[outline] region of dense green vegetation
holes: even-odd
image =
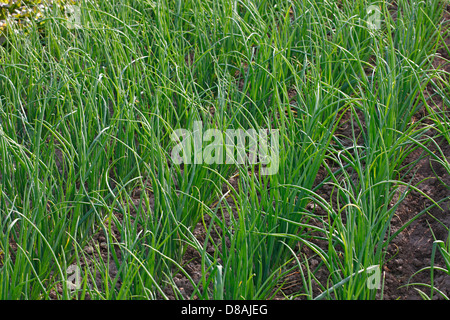
[[[431,80],[443,77],[431,64],[444,36],[441,23],[444,4],[438,0],[386,2],[382,1],[244,0],[114,0],[108,1],[78,1],[79,15],[75,25],[58,6],[26,27],[7,25],[5,42],[0,48],[0,293],[1,299],[86,299],[135,299],[184,298],[173,277],[179,272],[193,284],[193,295],[201,299],[272,299],[287,273],[301,272],[302,289],[286,298],[327,299],[382,299],[382,290],[367,285],[384,264],[387,244],[395,237],[390,228],[391,219],[407,193],[417,188],[404,179],[405,159],[416,148],[432,144],[436,137],[431,128],[450,142],[448,114],[427,106],[432,124],[413,122],[414,113],[429,103],[423,92],[426,85],[433,85],[448,106],[448,83]],[[177,129],[192,130],[195,121],[202,121],[204,129],[279,129],[279,167],[275,175],[260,175],[261,164],[174,164],[170,154],[175,144],[170,135]],[[183,259],[189,246],[201,256],[202,274],[198,282],[188,273]],[[78,265],[82,281],[76,290],[67,282],[69,265]],[[449,258],[449,244],[438,240],[435,252]],[[104,235],[103,248],[90,247],[99,231]],[[349,117],[357,125],[342,133],[343,117]],[[200,222],[206,229],[204,238],[197,237],[193,230]],[[327,270],[328,278],[316,279],[317,269]],[[328,199],[320,190],[326,185],[333,189]],[[450,170],[448,159],[438,153],[433,153]],[[316,266],[310,264],[311,258],[321,261]]]

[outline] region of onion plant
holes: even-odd
[[[429,82],[431,59],[437,48],[442,10],[441,1],[399,1],[397,18],[390,17],[390,4],[382,1],[242,0],[168,1],[114,0],[110,1],[77,1],[77,25],[68,20],[64,7],[57,6],[26,26],[7,22],[5,40],[0,49],[0,297],[6,299],[180,299],[268,299],[282,294],[285,276],[295,271],[301,274],[301,289],[287,298],[375,299],[378,291],[367,287],[370,272],[383,265],[386,245],[391,238],[390,221],[405,193],[392,203],[399,183],[414,188],[402,179],[403,161],[425,136],[426,131],[412,124],[412,118],[424,101],[422,92]],[[225,134],[229,130],[277,132],[275,149],[276,171],[264,176],[265,163],[232,161],[175,163],[172,152],[178,143],[172,136],[181,130],[191,131],[198,127],[203,132],[198,146],[203,153],[212,143],[204,133],[213,128]],[[202,275],[196,280],[188,271],[185,259],[188,246],[199,253]],[[179,274],[192,284],[193,291],[187,295],[176,285],[175,274]],[[337,131],[348,114],[356,124],[343,138]],[[378,8],[379,29],[369,23],[374,8]],[[317,268],[325,268],[330,278],[316,279]],[[324,194],[321,188],[329,184],[334,188],[332,194]],[[312,258],[321,260],[318,267],[309,266]],[[442,130],[447,119],[436,116]],[[199,237],[195,228],[203,228],[204,237]],[[252,154],[250,146],[246,145],[244,155]],[[314,257],[301,254],[312,250]],[[315,281],[320,292],[311,289]]]

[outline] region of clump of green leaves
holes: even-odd
[[[0,48],[0,297],[18,299],[82,298],[111,299],[199,298],[204,299],[268,299],[284,292],[283,284],[286,274],[300,273],[301,288],[287,298],[374,299],[379,291],[367,285],[370,271],[381,269],[390,235],[390,221],[405,193],[394,201],[399,183],[414,189],[400,176],[403,160],[426,135],[410,119],[421,106],[421,93],[428,82],[428,69],[436,47],[442,6],[439,1],[400,1],[396,21],[391,16],[389,3],[369,2],[380,9],[380,29],[370,28],[367,1],[311,1],[307,0],[225,1],[208,0],[170,1],[113,0],[76,2],[80,9],[79,26],[71,26],[56,5],[48,16],[31,22],[27,34],[18,32],[19,26],[11,24],[6,46]],[[176,129],[190,129],[200,120],[206,129],[279,130],[279,168],[273,175],[262,176],[260,164],[218,163],[173,164],[170,151],[174,144],[170,136]],[[186,267],[186,250],[197,251],[202,274],[195,278]],[[75,264],[81,272],[80,286],[75,289],[66,282]],[[175,274],[180,274],[193,285],[189,295],[177,286]],[[346,115],[352,127],[345,134],[339,133]],[[36,8],[43,3],[22,1],[15,4]],[[319,269],[330,275],[327,279],[316,279]],[[322,192],[327,185],[333,192]]]

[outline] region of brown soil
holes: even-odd
[[[386,262],[383,268],[383,300],[423,300],[418,290],[429,294],[430,290],[421,284],[430,284],[430,271],[417,272],[422,269],[430,266],[434,239],[448,241],[449,232],[446,228],[450,227],[450,199],[440,203],[440,208],[434,207],[421,215],[402,231],[398,235],[388,246],[386,253]],[[424,156],[421,149],[417,149],[409,155],[405,161],[405,165],[413,163],[418,160],[413,169],[404,177],[404,181],[409,181],[425,194],[412,190],[403,201],[397,210],[391,222],[391,235],[433,203],[429,198],[438,201],[450,196],[450,176],[448,171],[428,156]],[[194,249],[188,249],[185,257],[186,269],[195,282],[201,278],[201,257]],[[286,277],[282,292],[277,295],[275,299],[283,299],[284,294],[296,294],[303,288],[299,272],[294,272]],[[435,270],[434,281],[434,286],[450,297],[450,276]],[[440,49],[432,66],[450,72],[449,56],[446,50]],[[180,287],[186,298],[190,297],[193,291],[192,285],[181,275],[177,275],[175,282]],[[352,134],[352,126],[348,121],[350,116],[344,115],[343,124],[337,134],[350,138]],[[446,158],[450,160],[450,147],[445,139],[437,139]],[[414,118],[414,122],[424,118],[426,124],[432,124],[427,118],[426,108],[422,108]],[[328,273],[324,270],[320,270],[316,275],[319,282],[326,284]],[[438,98],[434,98],[428,104],[433,108],[443,108],[443,101]],[[195,233],[199,240],[204,240],[205,230],[200,223],[196,229]],[[446,267],[438,253],[434,262],[436,266]],[[444,21],[450,21],[450,6],[447,6],[444,16]],[[326,197],[330,195],[331,190],[323,186],[321,195]],[[318,259],[311,259],[310,263],[313,268],[319,264]],[[427,86],[426,98],[433,92],[432,86]],[[320,171],[319,178],[324,177],[326,172]],[[435,294],[433,299],[442,299],[439,295]],[[444,41],[450,46],[450,37]],[[353,128],[358,128],[355,121]],[[431,145],[431,150],[437,150]],[[319,293],[316,287],[314,293]]]
[[[428,293],[430,291],[420,285],[406,286],[410,283],[430,284],[430,273],[425,271],[414,275],[417,271],[430,266],[433,241],[433,233],[437,240],[447,241],[448,233],[444,226],[450,226],[450,200],[441,203],[441,208],[432,208],[429,212],[422,215],[401,232],[391,243],[387,248],[386,263],[383,267],[384,289],[383,300],[417,300],[422,299],[416,288]],[[411,163],[423,157],[405,179],[418,187],[426,196],[414,190],[410,192],[397,210],[391,224],[391,234],[395,233],[402,226],[432,204],[427,196],[436,202],[450,195],[448,187],[444,185],[436,178],[436,173],[443,182],[450,186],[450,176],[448,172],[429,157],[424,157],[421,150],[417,149],[406,159],[405,164]],[[199,281],[202,275],[200,254],[195,250],[188,247],[184,260],[186,270],[195,282]],[[274,299],[282,299],[287,295],[299,293],[302,289],[301,277],[299,272],[294,272],[285,277],[282,290]],[[434,286],[448,296],[450,295],[450,276],[437,272],[435,276]],[[189,299],[194,291],[192,284],[183,276],[179,274],[175,276],[175,282],[179,287],[185,298]],[[199,224],[194,233],[200,242],[204,242],[206,232],[202,224]],[[318,281],[323,284],[327,283],[328,272],[322,268],[316,275]],[[331,195],[331,188],[324,186],[321,190],[321,196],[328,199]],[[450,146],[442,146],[447,143],[441,140],[442,148],[447,158],[450,158]],[[321,260],[312,258],[309,262],[311,268],[316,268]],[[435,265],[445,267],[441,257],[436,255]],[[322,169],[319,173],[319,181],[326,175]],[[313,289],[315,295],[320,293],[316,285]],[[227,198],[228,203],[233,206],[232,198]],[[208,253],[213,253],[214,248],[209,246]],[[169,297],[174,297],[168,289],[166,293]],[[218,236],[213,236],[213,240],[219,240]],[[309,253],[303,249],[301,254]],[[236,185],[236,179],[231,182]],[[434,298],[440,298],[436,294]],[[206,219],[207,225],[210,220]]]
[[[430,284],[430,273],[426,271],[417,273],[420,269],[429,267],[431,263],[431,256],[434,236],[437,240],[447,241],[449,233],[445,226],[450,228],[450,199],[441,203],[442,209],[435,207],[424,213],[394,238],[387,248],[386,262],[383,268],[384,292],[382,299],[387,300],[422,300],[417,288],[427,293],[428,289],[420,285],[407,285],[411,283]],[[391,224],[391,234],[397,231],[406,223],[432,204],[428,197],[436,201],[449,197],[450,176],[447,170],[427,156],[422,157],[422,149],[417,149],[407,157],[405,164],[421,159],[404,179],[417,186],[425,195],[415,191],[410,192],[397,210]],[[110,262],[111,267],[115,264],[108,254],[105,235],[101,232],[93,237],[91,242],[84,250],[85,256],[82,260],[82,265],[91,263],[89,256],[93,255],[100,256],[105,263]],[[202,274],[200,254],[192,248],[188,247],[182,264],[187,272],[195,282],[200,281]],[[283,289],[275,298],[282,299],[286,295],[298,293],[303,288],[299,272],[293,272],[286,277]],[[175,283],[185,298],[190,299],[194,291],[192,284],[181,273],[174,276]],[[434,285],[446,295],[450,297],[450,276],[436,271]],[[349,116],[345,115],[340,129],[337,134],[344,137],[343,143],[350,142],[344,138],[352,138],[352,127]],[[449,72],[450,65],[445,62],[450,58],[446,50],[441,49],[438,54],[442,55],[434,60],[434,68],[440,67]],[[205,240],[206,232],[203,225],[199,223],[194,231],[195,235],[202,244]],[[450,159],[450,147],[445,139],[438,140],[447,160]],[[320,269],[316,276],[319,282],[323,284],[327,283],[328,272]],[[322,194],[325,198],[330,197],[332,191],[325,185],[321,190]],[[416,120],[426,119],[426,110],[422,109],[416,116]],[[442,100],[434,99],[432,107],[443,108]],[[445,267],[441,258],[438,253],[435,261],[435,265]],[[319,260],[312,258],[310,262],[310,267],[314,268],[319,265]],[[175,299],[173,293],[169,287],[165,293],[170,298]],[[318,180],[325,178],[325,170],[320,170]],[[234,203],[230,196],[226,201],[233,209]],[[234,188],[238,188],[236,176],[231,182]],[[117,274],[117,270],[113,267],[109,273],[113,277]],[[450,22],[449,6],[444,18]],[[211,255],[215,249],[210,245],[207,250]],[[114,236],[120,241],[118,232],[115,228]],[[219,235],[212,234],[213,240],[219,240]],[[429,86],[426,96],[430,95],[433,89]],[[139,202],[139,193],[132,196]],[[206,217],[204,222],[208,225],[211,221]],[[450,38],[446,38],[446,44],[450,45]],[[101,288],[101,282],[99,278],[97,285]],[[314,294],[320,293],[316,286]],[[358,128],[355,121],[353,128]],[[428,119],[425,123],[432,124]],[[441,298],[435,294],[436,299]],[[119,249],[116,253],[120,256]],[[192,57],[186,59],[191,61]]]

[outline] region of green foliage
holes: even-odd
[[[376,299],[377,290],[368,287],[369,272],[384,265],[392,215],[411,188],[400,174],[405,157],[425,139],[426,130],[413,123],[412,117],[424,102],[422,92],[430,80],[429,69],[440,38],[441,1],[398,1],[398,18],[392,19],[388,2],[284,0],[251,1],[211,0],[168,1],[116,0],[75,2],[81,12],[76,26],[66,19],[63,7],[54,6],[50,14],[31,20],[24,33],[19,25],[11,24],[0,53],[0,299],[67,299],[89,297],[93,299],[146,299],[169,298],[169,290],[178,300],[184,298],[173,277],[181,272],[195,287],[191,297],[203,299],[270,299],[280,290],[284,277],[292,271],[302,273],[302,288],[287,298]],[[202,121],[204,129],[279,129],[279,169],[272,175],[262,176],[260,164],[173,164],[171,134],[178,129],[192,130],[195,121]],[[201,256],[202,276],[195,281],[187,271],[183,259],[189,246]],[[371,29],[366,22],[370,3],[380,7],[381,29]],[[83,277],[77,292],[66,282],[70,265],[78,266]],[[103,256],[86,253],[100,231],[104,235]],[[33,7],[41,1],[20,1],[1,9],[4,19],[21,5]],[[345,115],[357,124],[344,135],[338,133]],[[448,139],[447,119],[437,113],[434,118]],[[320,282],[316,277],[318,267],[327,270],[329,278]],[[206,232],[200,241],[194,229],[201,224]],[[327,185],[334,191],[327,199],[320,190]],[[406,192],[396,198],[399,184],[407,185]],[[322,291],[319,296],[312,291],[313,282]],[[310,267],[311,259],[319,259],[319,266]],[[300,250],[312,252],[311,256],[299,255]],[[438,248],[448,255],[448,245]]]

